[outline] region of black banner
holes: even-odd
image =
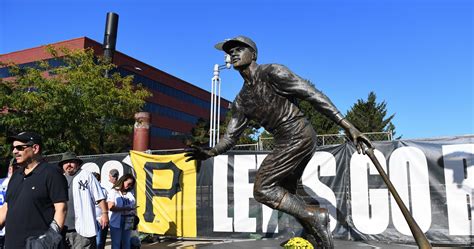
[[[197,164],[195,169],[184,163],[183,154],[174,157],[133,153],[133,160],[127,155],[104,156],[85,159],[84,168],[101,173],[102,183],[107,184],[109,169],[116,168],[121,174],[134,171],[144,186],[138,190],[137,197],[144,203],[152,203],[154,207],[148,213],[160,218],[138,227],[144,232],[188,237],[217,238],[252,238],[262,236],[271,237],[300,235],[301,227],[294,218],[264,206],[253,199],[253,182],[259,166],[267,154],[262,152],[234,151]],[[464,136],[435,139],[405,140],[375,143],[375,153],[401,197],[422,230],[432,243],[453,244],[473,244],[474,224],[473,220],[474,210],[473,194],[474,184],[474,136]],[[334,146],[320,147],[306,167],[299,185],[298,193],[307,203],[328,208],[331,215],[331,228],[335,237],[350,240],[374,240],[400,242],[415,242],[408,226],[396,203],[367,155],[359,155],[350,143]],[[178,180],[180,188],[173,187]],[[154,193],[155,188],[162,192]],[[170,213],[170,205],[174,205]]]
[[[382,164],[401,197],[422,230],[432,242],[441,243],[472,244],[474,225],[473,221],[474,153],[474,136],[468,136],[448,138],[419,140],[407,140],[375,143],[377,157]],[[306,168],[302,178],[298,193],[309,203],[329,208],[331,216],[331,227],[335,237],[346,239],[376,240],[406,242],[414,242],[408,226],[396,203],[370,160],[367,156],[358,154],[352,145],[344,144],[319,148]],[[247,237],[256,234],[275,236],[300,230],[299,224],[292,218],[278,213],[256,202],[252,199],[253,183],[256,170],[267,154],[251,152],[233,152],[204,162],[198,175],[198,203],[202,202],[198,209],[198,236]]]

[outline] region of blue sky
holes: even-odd
[[[204,1],[160,0],[149,1],[113,0],[51,1],[1,0],[0,5],[0,54],[84,36],[102,43],[104,31],[106,13],[111,11],[119,14],[117,50],[205,89],[210,90],[213,65],[223,63],[223,54],[213,48],[214,44],[224,39],[242,34],[250,37],[256,42],[259,49],[258,64],[279,63],[287,66],[302,77],[310,80],[331,99],[344,114],[358,99],[366,99],[369,92],[374,90],[379,101],[386,101],[389,114],[395,113],[394,123],[398,135],[403,135],[403,139],[441,137],[468,134],[474,134],[473,44],[474,26],[473,22],[474,4],[471,0],[279,0]],[[226,70],[221,73],[223,97],[232,101],[242,85],[242,81],[236,70]]]

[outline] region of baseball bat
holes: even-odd
[[[384,171],[379,161],[375,156],[373,148],[368,148],[365,152],[371,160],[375,166],[380,175],[387,186],[390,192],[394,198],[408,224],[411,231],[414,237],[419,248],[424,249],[431,249],[432,247],[425,235],[420,228],[412,216],[400,197],[398,193],[385,172]]]

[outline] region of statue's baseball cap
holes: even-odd
[[[7,140],[8,143],[13,143],[11,142],[18,141],[23,142],[30,145],[37,144],[41,146],[42,144],[42,136],[34,132],[22,132],[18,134],[8,137]]]
[[[216,49],[224,51],[229,54],[229,50],[237,46],[241,46],[243,45],[252,48],[258,55],[258,52],[256,44],[249,38],[241,35],[230,39],[227,39],[222,42],[216,44],[215,47]]]

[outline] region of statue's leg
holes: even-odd
[[[296,196],[288,192],[281,201],[279,206],[275,209],[277,209],[290,214],[297,218],[302,225],[305,229],[307,233],[309,233],[306,237],[310,242],[314,244],[318,244],[322,248],[334,248],[334,244],[332,236],[330,229],[329,218],[329,214],[327,209],[306,205],[305,202]]]
[[[329,228],[329,216],[327,210],[309,206],[295,195],[297,183],[306,165],[313,155],[313,151],[311,141],[304,141],[298,140],[296,144],[301,147],[296,146],[290,142],[276,147],[265,159],[258,170],[254,184],[254,197],[257,201],[275,209],[282,211],[291,215],[298,219],[310,236],[309,240],[314,244],[316,239],[320,239],[322,248],[333,248],[332,237]],[[315,239],[310,239],[312,235]]]

